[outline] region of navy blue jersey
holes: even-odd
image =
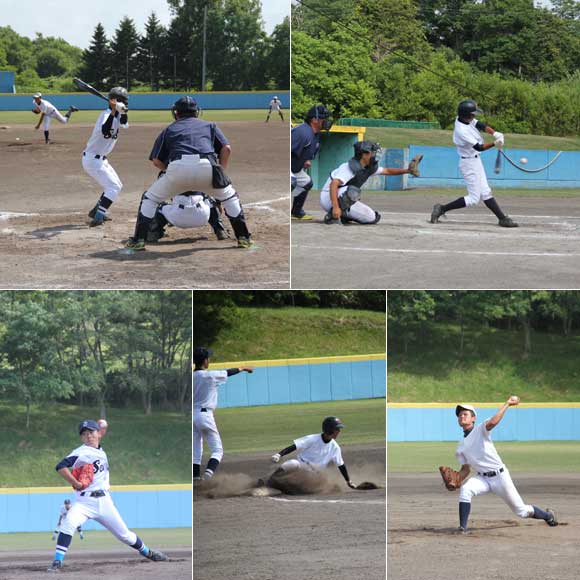
[[[223,146],[230,143],[219,128],[213,123],[192,117],[185,117],[175,121],[160,133],[153,146],[149,159],[158,159],[167,165],[172,161],[184,155],[203,154],[201,155],[219,154]]]
[[[300,172],[304,167],[305,162],[314,159],[320,147],[320,135],[314,132],[311,126],[305,122],[291,129],[291,170],[294,174]]]

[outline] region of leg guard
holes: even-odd
[[[218,240],[223,240],[229,237],[221,220],[219,211],[216,206],[212,204],[210,211],[209,223],[213,229],[216,236]]]
[[[162,206],[160,206],[157,211],[155,217],[150,221],[146,239],[147,242],[156,242],[165,236],[165,227],[168,223],[168,222],[164,215],[159,211]]]
[[[229,216],[228,217],[237,239],[244,238],[248,238],[252,237],[246,225],[245,216],[242,208],[238,216],[233,218]]]

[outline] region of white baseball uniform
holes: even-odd
[[[345,162],[331,172],[330,176],[326,181],[320,193],[320,203],[325,212],[332,210],[332,203],[330,193],[330,184],[333,179],[339,180],[343,185],[339,186],[338,193],[339,199],[347,190],[346,183],[352,179],[355,175],[349,166],[349,162]],[[346,212],[343,212],[344,217],[362,223],[374,223],[376,220],[376,214],[374,210],[359,200],[352,205]],[[384,168],[379,166],[372,176],[379,175]]]
[[[208,224],[210,215],[211,205],[210,201],[202,195],[193,195],[189,196],[183,195],[178,195],[173,197],[172,202],[162,206],[159,210],[169,223],[180,228],[192,228],[204,226]]]
[[[491,431],[487,430],[485,421],[475,426],[470,433],[459,442],[456,452],[456,457],[459,463],[463,465],[467,464],[478,473],[468,479],[460,488],[459,502],[471,503],[472,497],[491,492],[501,497],[515,514],[523,518],[532,517],[534,513],[534,506],[525,504],[514,484],[507,468],[503,463],[491,439]]]
[[[214,414],[218,401],[218,387],[227,381],[228,374],[226,370],[194,370],[193,376],[193,464],[201,464],[203,453],[203,441],[206,440],[210,448],[211,458],[221,461],[223,454],[223,448],[221,438],[215,421]]]
[[[109,117],[111,113],[111,109],[107,109],[99,115],[87,144],[83,153],[82,162],[83,169],[101,186],[106,197],[112,201],[115,201],[123,186],[122,182],[114,169],[110,164],[107,157],[112,151],[116,144],[119,132],[119,128],[129,128],[129,123],[121,124],[121,115],[117,115],[113,120],[111,128],[110,137],[105,137],[102,131],[102,127]]]
[[[480,132],[476,127],[477,119],[474,119],[468,124],[463,123],[456,118],[453,133],[453,141],[456,146],[458,154],[460,158],[459,168],[467,187],[468,195],[464,197],[466,206],[470,206],[477,205],[480,200],[486,200],[493,197],[485,172],[481,159],[481,154],[472,147],[477,144],[483,144],[484,140]]]
[[[280,111],[281,109],[281,101],[278,99],[272,99],[269,104],[269,107],[270,111]]]
[[[285,461],[280,467],[286,471],[293,471],[299,469],[306,469],[310,471],[316,471],[324,469],[333,464],[340,468],[344,463],[340,447],[337,442],[333,439],[327,442],[324,441],[320,433],[304,436],[293,441],[297,451],[297,459]]]
[[[44,130],[48,130],[50,126],[50,122],[52,118],[53,118],[64,124],[68,123],[69,117],[64,116],[58,111],[54,105],[45,99],[41,99],[41,103],[37,104],[33,99],[33,104],[34,108],[44,114],[43,122],[43,126]]]

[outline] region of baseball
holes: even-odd
[[[528,159],[526,157],[522,157],[521,159],[520,157],[520,163],[525,165],[526,163],[527,165]]]
[[[520,400],[520,399],[518,396],[514,395],[512,395],[509,400],[510,403],[514,405],[515,405],[519,404]]]
[[[106,420],[102,419],[100,419],[97,423],[100,429],[108,428],[108,424]]]
[[[21,139],[17,137],[16,136],[15,140],[18,141]]]

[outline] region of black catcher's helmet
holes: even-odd
[[[172,108],[172,113],[174,118],[176,119],[178,114],[181,117],[198,117],[200,110],[196,100],[190,96],[184,96],[177,100],[174,104]]]
[[[343,429],[344,425],[341,420],[337,417],[328,417],[323,420],[322,425],[322,432],[328,435],[332,435],[332,433],[338,429]]]
[[[363,153],[377,153],[380,149],[380,144],[370,141],[366,140],[364,141],[359,141],[354,144],[354,155],[356,159],[360,159]]]
[[[305,120],[308,124],[312,119],[323,121],[321,129],[327,131],[329,131],[333,123],[331,117],[331,113],[328,108],[321,104],[311,107],[306,115]]]

